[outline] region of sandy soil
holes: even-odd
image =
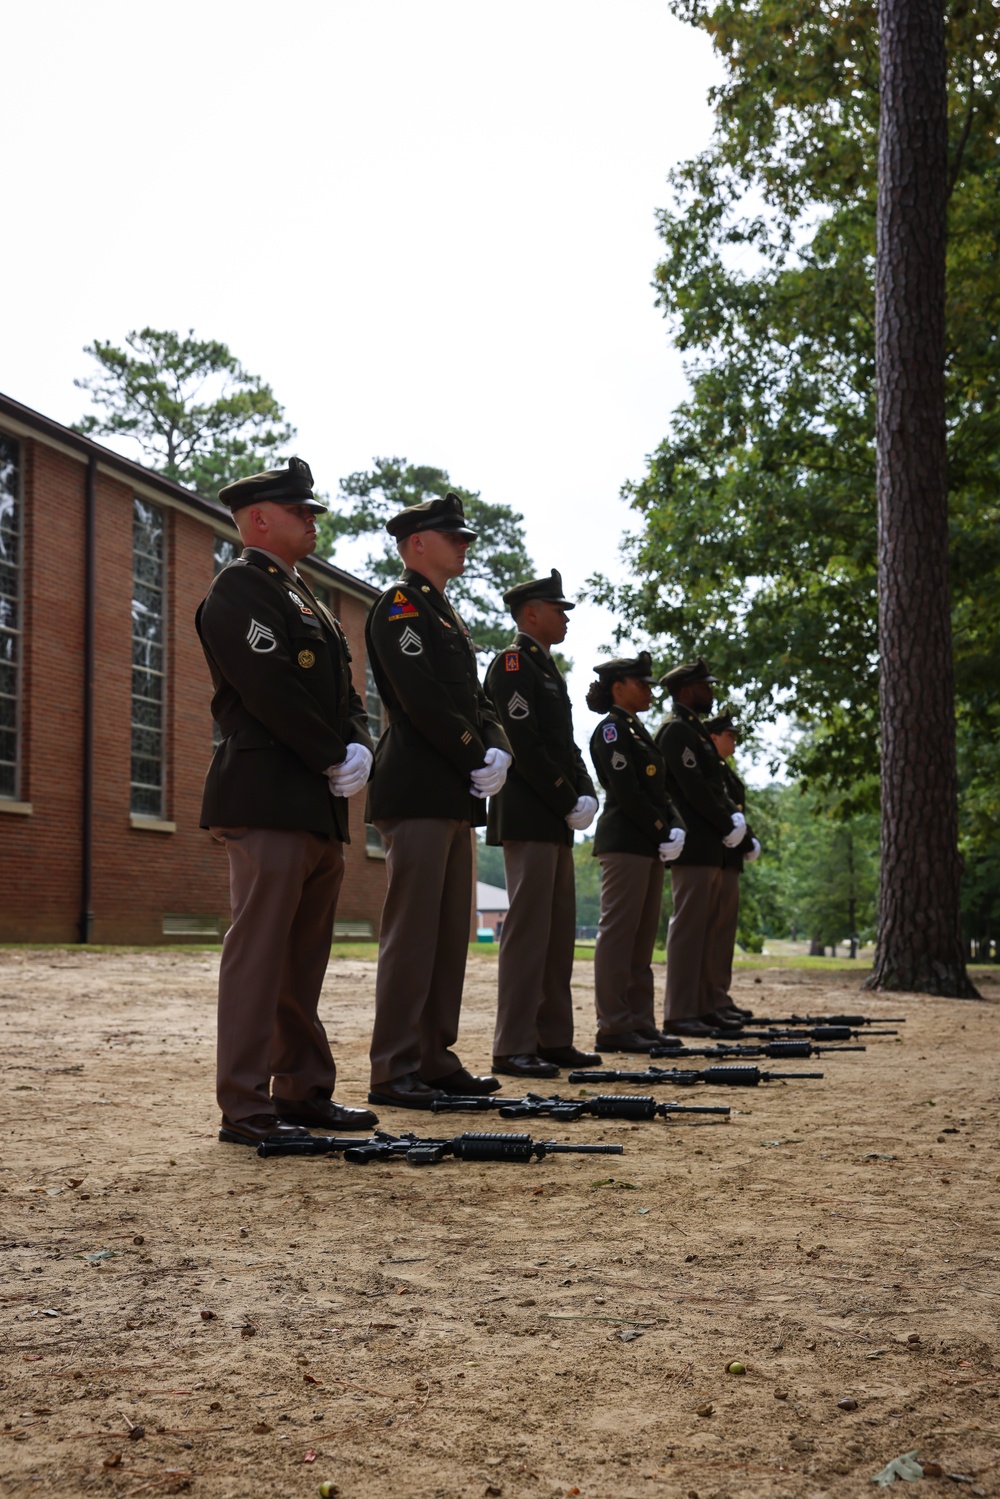
[[[857,976],[772,969],[739,975],[735,994],[766,1012],[851,1010],[908,1017],[900,1039],[872,1040],[865,1054],[823,1058],[824,1082],[774,1082],[754,1090],[655,1089],[657,1096],[732,1105],[729,1122],[534,1124],[534,1137],[624,1143],[623,1158],[554,1158],[530,1165],[349,1166],[338,1158],[268,1161],[216,1142],[212,1074],[215,955],[10,951],[0,952],[0,1017],[6,1113],[0,1137],[0,1313],[2,1320],[0,1483],[5,1493],[315,1497],[325,1480],[345,1499],[415,1496],[790,1496],[874,1494],[871,1475],[912,1448],[944,1471],[920,1487],[981,1495],[1000,1493],[1000,1363],[996,1223],[1000,978],[985,978],[986,1004],[859,996]],[[324,1004],[348,1102],[363,1102],[374,965],[344,959],[331,963]],[[474,1069],[488,1062],[495,971],[489,958],[471,961],[461,1056]],[[384,1111],[382,1124],[443,1134],[491,1126],[481,1118]],[[591,1041],[592,971],[579,964],[580,1041]],[[744,1378],[725,1373],[732,1359],[746,1363]]]

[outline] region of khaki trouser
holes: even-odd
[[[256,1115],[274,1114],[270,1091],[284,1099],[301,1100],[332,1096],[337,1070],[317,1011],[325,972],[329,960],[336,903],[344,872],[343,843],[308,832],[243,827],[211,828],[212,835],[224,844],[229,858],[232,923],[224,939],[219,980],[217,1066],[217,1098],[224,1116],[234,1124]]]
[[[711,1008],[716,1009],[731,1002],[732,966],[739,916],[741,875],[740,870],[723,868],[722,872],[721,889],[715,925],[709,939],[710,985]]]
[[[711,866],[682,865],[673,867],[671,874],[674,910],[668,926],[665,1022],[698,1017],[716,1007],[713,992],[713,955],[722,887],[722,868]]]
[[[661,912],[664,867],[659,858],[629,853],[609,853],[598,856],[602,871],[600,918],[595,950],[594,971],[598,1036],[623,1032],[650,1033],[656,1029],[654,987],[651,960]]]
[[[498,969],[498,1009],[493,1048],[495,1057],[536,1053],[538,1047],[557,1048],[573,1044],[572,977],[576,925],[575,879],[571,847],[542,841],[504,840],[503,845],[505,872],[510,903],[501,934]]]
[[[372,1088],[417,1071],[425,1081],[436,1081],[458,1070],[462,1063],[451,1049],[456,1041],[468,948],[472,902],[472,851],[470,822],[440,818],[394,818],[375,821],[385,842],[388,883],[381,921],[373,1033],[370,1052]]]

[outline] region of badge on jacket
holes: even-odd
[[[519,671],[519,653],[515,651],[510,651],[505,654],[505,671],[509,673]]]
[[[520,720],[529,716],[530,708],[525,698],[519,692],[515,692],[508,701],[507,709],[509,716],[513,719]]]
[[[617,727],[613,724],[606,724],[603,730],[603,737],[606,743],[614,743],[617,739]]]
[[[421,637],[408,625],[399,638],[399,643],[403,653],[412,656],[422,653],[423,647]]]
[[[685,767],[689,769],[694,769],[697,763],[696,757],[694,752],[690,747],[686,747],[682,754],[682,762]]]
[[[625,755],[619,751],[615,751],[611,758],[611,765],[614,770],[619,770],[624,769],[627,764],[627,760]]]

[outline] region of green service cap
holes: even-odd
[[[247,476],[221,488],[218,495],[220,501],[234,511],[256,503],[269,502],[288,505],[308,504],[315,513],[324,513],[327,507],[313,495],[313,477],[308,463],[297,457],[291,457],[284,468],[270,470]]]
[[[450,491],[444,496],[435,498],[407,508],[393,516],[386,524],[385,529],[398,541],[422,531],[436,530],[452,533],[473,540],[479,534],[466,525],[464,510],[460,496]]]

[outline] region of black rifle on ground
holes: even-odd
[[[690,1086],[700,1082],[712,1085],[755,1086],[762,1082],[824,1078],[823,1072],[792,1072],[782,1073],[761,1071],[753,1065],[712,1066],[696,1071],[651,1068],[644,1072],[613,1072],[594,1070],[571,1072],[568,1080],[576,1082],[595,1081],[629,1081],[658,1082],[671,1086]],[[673,1056],[677,1053],[659,1053]]]
[[[886,1030],[858,1032],[847,1027],[827,1026],[798,1031],[794,1030],[761,1029],[753,1025],[742,1029],[738,1032],[721,1032],[717,1030],[713,1033],[716,1037],[730,1035],[736,1045],[745,1040],[781,1041],[812,1041],[820,1043],[841,1042],[863,1037],[866,1041],[873,1037],[897,1036],[896,1030]],[[663,1057],[681,1052],[684,1048],[679,1037],[652,1047],[649,1054],[654,1057]]]
[[[673,1049],[658,1048],[653,1055],[679,1061],[695,1058],[712,1059],[719,1062],[748,1060],[766,1057],[774,1059],[802,1059],[829,1054],[865,1052],[867,1048],[863,1046],[835,1047],[819,1047],[806,1040],[781,1040],[762,1044],[741,1046],[720,1044],[712,1047],[688,1047]],[[572,1083],[629,1081],[651,1083],[670,1082],[674,1075],[672,1070],[651,1066],[644,1070],[575,1070],[568,1074],[567,1081]]]
[[[345,1160],[356,1164],[401,1159],[413,1165],[436,1164],[447,1156],[474,1161],[505,1161],[526,1162],[553,1154],[623,1154],[623,1147],[618,1144],[563,1144],[553,1141],[533,1141],[528,1135],[508,1133],[470,1133],[446,1139],[421,1138],[409,1131],[397,1137],[378,1129],[367,1141],[349,1137],[315,1136],[308,1140],[261,1142],[257,1147],[258,1156],[343,1154]]]
[[[409,1132],[401,1136],[392,1136],[377,1130],[371,1140],[355,1143],[343,1152],[345,1160],[364,1165],[370,1161],[401,1158],[413,1165],[436,1164],[447,1156],[469,1161],[526,1162],[553,1154],[577,1153],[588,1154],[623,1154],[623,1146],[611,1144],[564,1144],[553,1141],[533,1141],[529,1135],[509,1133],[466,1133],[450,1139],[421,1138]]]
[[[751,1023],[763,1027],[794,1027],[839,1026],[855,1027],[874,1025],[893,1025],[905,1023],[907,1017],[881,1017],[873,1018],[860,1015],[799,1016],[793,1015],[786,1017],[767,1017],[753,1015]]]
[[[671,1102],[658,1102],[651,1097],[637,1096],[603,1095],[572,1100],[555,1095],[546,1097],[530,1093],[523,1098],[513,1099],[495,1095],[468,1097],[454,1096],[432,1102],[432,1112],[440,1113],[496,1110],[502,1118],[548,1117],[555,1120],[570,1121],[586,1116],[607,1119],[649,1120],[674,1114],[731,1114],[728,1106],[686,1106]],[[578,1073],[572,1076],[589,1081],[593,1074]]]

